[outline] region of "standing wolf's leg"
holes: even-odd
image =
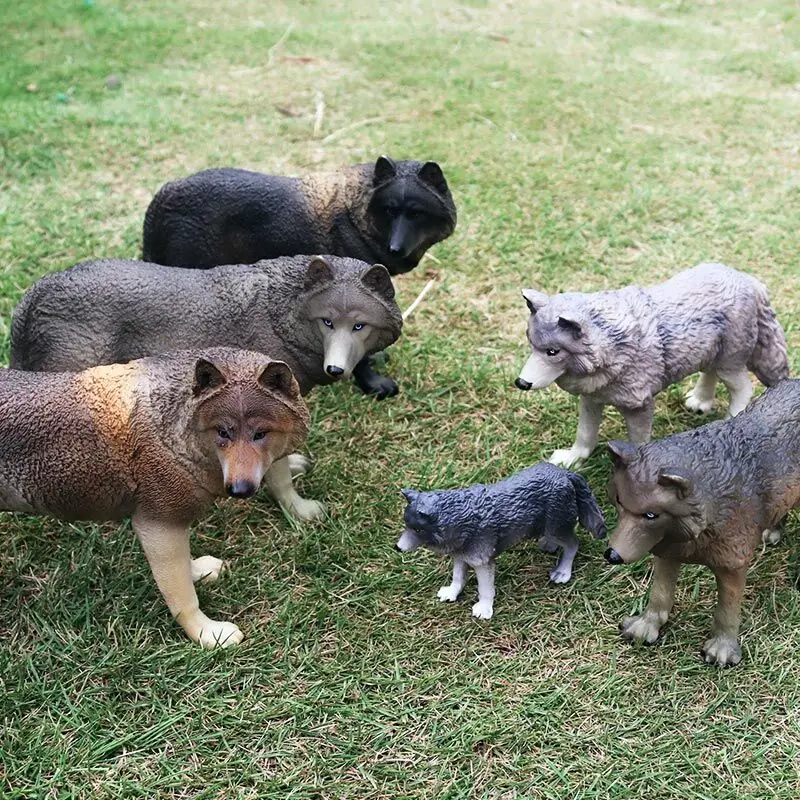
[[[642,614],[624,618],[620,623],[620,633],[626,638],[650,644],[654,643],[658,638],[660,630],[666,621],[673,606],[677,579],[681,568],[680,562],[654,556],[654,573],[649,603]]]
[[[549,576],[551,582],[558,584],[568,583],[571,578],[573,562],[579,548],[580,540],[573,530],[567,530],[553,536],[551,540],[559,543],[562,549],[562,554],[554,568],[550,571]]]
[[[719,372],[719,378],[725,385],[729,392],[730,396],[728,412],[729,417],[735,416],[745,409],[751,398],[753,393],[753,387],[748,373],[744,368],[737,371]]]
[[[576,440],[572,448],[556,450],[549,459],[550,463],[568,468],[589,457],[596,445],[603,412],[603,404],[597,403],[585,396],[581,396],[579,402],[579,416]]]
[[[472,610],[472,615],[480,619],[490,619],[493,614],[493,604],[495,593],[494,585],[495,565],[492,560],[487,564],[474,566],[478,584],[478,602],[473,605]]]
[[[353,377],[357,385],[363,393],[374,396],[378,399],[382,399],[396,395],[400,391],[397,383],[392,379],[377,372],[372,365],[371,356],[366,356],[358,362],[353,370]]]
[[[464,561],[454,558],[453,561],[453,567],[452,580],[450,585],[441,587],[438,592],[437,596],[439,600],[454,603],[463,589],[466,581],[467,565]]]
[[[686,395],[684,404],[687,409],[702,414],[707,413],[714,409],[717,377],[713,371],[709,370],[701,373],[693,389]]]
[[[650,441],[652,430],[653,408],[653,402],[651,401],[645,406],[638,409],[619,409],[625,421],[629,440],[636,444],[644,444]]]
[[[241,642],[243,635],[237,626],[231,623],[209,619],[200,609],[193,583],[193,572],[189,544],[189,533],[187,527],[167,522],[150,519],[137,513],[132,520],[132,526],[141,544],[157,585],[172,615],[192,641],[200,643],[203,648],[226,647]]]
[[[302,498],[296,491],[293,485],[290,464],[287,457],[274,462],[265,475],[266,486],[273,496],[290,514],[304,521],[311,521],[322,517],[324,513],[324,508],[320,502]]]
[[[718,591],[718,599],[710,638],[704,644],[701,652],[706,662],[722,666],[734,666],[741,661],[741,651],[738,639],[742,595],[744,590],[746,577],[746,567],[736,570],[716,569],[715,574]]]

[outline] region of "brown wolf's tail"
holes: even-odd
[[[591,532],[596,539],[603,539],[606,535],[606,528],[603,515],[587,482],[579,474],[569,473],[569,477],[575,492],[578,511],[578,517],[581,524],[587,531]]]
[[[788,377],[789,373],[787,354],[787,345],[783,329],[777,319],[774,311],[770,305],[766,288],[760,282],[756,281],[758,288],[758,297],[757,342],[747,366],[765,386],[769,387]]]

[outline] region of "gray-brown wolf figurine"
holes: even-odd
[[[103,366],[76,373],[37,373],[0,370],[0,509],[74,520],[120,520],[129,516],[158,586],[172,614],[190,638],[207,648],[237,644],[243,636],[233,623],[208,619],[200,609],[193,582],[217,579],[223,563],[210,555],[191,559],[188,527],[219,496],[250,497],[264,479],[275,498],[292,510],[315,502],[301,499],[292,488],[287,456],[305,440],[310,417],[288,366],[258,353],[222,348],[211,349],[174,352],[121,365]]]
[[[146,212],[143,237],[143,259],[160,264],[196,268],[249,263],[268,258],[321,253],[384,264],[392,276],[412,270],[431,246],[451,236],[457,222],[456,208],[443,172],[436,162],[396,161],[382,155],[374,164],[361,164],[298,178],[270,175],[238,169],[210,169],[164,185],[153,198]],[[397,393],[397,384],[373,370],[368,359],[363,359],[353,374],[361,390],[381,398]]]
[[[730,667],[742,660],[739,641],[740,607],[748,567],[762,542],[774,543],[779,538],[775,529],[790,509],[800,506],[800,380],[787,380],[768,390],[739,415],[640,446],[617,441],[609,444],[615,468],[611,488],[620,520],[610,539],[606,557],[611,564],[634,562],[650,552],[654,554],[654,576],[649,604],[643,614],[621,620],[621,632],[626,638],[655,643],[673,605],[676,583],[682,562],[705,564],[716,574],[718,601],[710,636],[701,649],[706,662]]]
[[[756,278],[721,264],[703,264],[682,272],[662,284],[643,289],[635,286],[595,293],[563,293],[551,297],[533,290],[522,290],[530,312],[528,338],[532,352],[515,384],[521,389],[543,388],[555,381],[559,387],[580,397],[577,437],[571,449],[554,451],[550,461],[566,468],[587,458],[596,446],[604,405],[616,406],[625,420],[630,441],[640,443],[648,442],[651,434],[654,398],[660,391],[698,371],[702,373],[685,402],[688,409],[702,413],[712,410],[718,378],[730,392],[729,415],[734,416],[745,408],[754,391],[747,370],[751,370],[766,387],[788,377],[786,340],[769,302],[765,287]]]

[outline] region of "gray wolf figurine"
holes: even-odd
[[[515,384],[519,389],[543,388],[555,381],[559,387],[580,397],[577,438],[571,449],[554,451],[551,462],[569,467],[587,458],[596,445],[604,404],[616,406],[625,420],[630,441],[645,444],[651,437],[654,395],[695,372],[702,373],[685,402],[687,408],[702,414],[713,409],[716,381],[721,380],[730,393],[728,413],[732,417],[744,410],[754,391],[747,370],[751,370],[768,387],[789,376],[785,335],[769,303],[765,287],[756,278],[721,264],[709,263],[681,272],[665,283],[644,289],[634,286],[596,293],[564,293],[551,297],[533,290],[522,290],[530,312],[527,334],[532,353]]]
[[[25,293],[12,318],[11,367],[37,371],[76,371],[101,364],[116,363],[172,350],[222,345],[259,351],[288,363],[304,395],[314,386],[349,376],[363,356],[391,345],[399,336],[403,322],[389,275],[384,267],[346,258],[305,256],[214,268],[199,272],[134,261],[109,260],[83,263],[63,272],[46,275]]]
[[[748,567],[761,543],[775,543],[779,538],[776,527],[790,509],[800,507],[800,380],[787,380],[768,390],[740,415],[641,446],[620,442],[609,443],[615,469],[610,486],[620,520],[610,539],[606,557],[611,564],[632,563],[651,551],[654,556],[654,574],[650,600],[643,614],[621,620],[621,632],[626,638],[655,643],[673,605],[676,583],[682,562],[708,565],[717,579],[718,600],[711,632],[701,651],[706,662],[730,667],[742,660],[739,642],[740,607]]]
[[[549,574],[553,583],[567,583],[571,577],[573,560],[579,548],[579,540],[574,531],[576,519],[598,539],[606,536],[603,516],[586,481],[581,476],[543,462],[525,469],[502,481],[491,485],[478,484],[462,489],[420,492],[409,489],[401,490],[407,501],[405,512],[406,528],[397,543],[397,549],[407,552],[422,546],[438,554],[453,558],[452,583],[439,589],[438,598],[443,601],[454,602],[464,588],[468,564],[475,570],[478,582],[478,601],[472,608],[473,617],[488,619],[493,616],[495,558],[503,551],[526,539],[538,538],[540,550],[552,553],[561,548],[562,554],[556,566]]]
[[[245,498],[255,493],[263,479],[277,500],[293,511],[301,504],[318,504],[298,497],[292,486],[287,456],[305,440],[310,417],[288,366],[258,353],[222,348],[210,349],[174,352],[121,365],[103,366],[76,373],[35,373],[0,369],[0,509],[72,520],[120,520],[129,516],[158,586],[172,614],[191,640],[209,648],[240,643],[243,633],[232,623],[208,619],[200,609],[193,582],[217,580],[223,563],[210,555],[191,559],[188,527],[220,495]]]
[[[383,155],[373,164],[362,164],[298,178],[269,175],[237,169],[210,169],[164,185],[153,198],[146,212],[143,239],[143,259],[164,265],[203,268],[228,264],[253,263],[262,259],[303,254],[327,253],[385,265],[392,276],[414,269],[427,249],[450,236],[456,227],[456,208],[445,177],[436,162],[395,161]],[[366,358],[353,374],[364,393],[385,397],[397,393],[397,383],[375,371]]]

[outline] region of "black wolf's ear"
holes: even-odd
[[[522,295],[531,314],[535,314],[539,310],[549,301],[549,297],[544,293],[531,289],[522,289]]]
[[[441,169],[436,162],[428,161],[420,169],[418,173],[419,179],[433,188],[441,195],[445,195],[450,191],[447,182]]]
[[[195,376],[193,388],[193,396],[198,396],[223,385],[227,380],[217,367],[210,361],[204,358],[199,358],[195,365]]]
[[[375,291],[381,296],[388,300],[393,300],[395,296],[395,292],[390,275],[386,267],[380,264],[375,264],[364,271],[361,275],[361,281],[364,286]]]
[[[693,485],[691,479],[675,473],[661,473],[658,478],[658,484],[665,487],[670,488],[675,490],[679,498],[683,499],[691,492]]]
[[[579,338],[582,334],[582,327],[581,322],[561,316],[559,316],[557,324],[559,328],[569,332],[576,338]]]
[[[298,398],[300,393],[299,387],[288,365],[283,362],[277,361],[272,361],[262,371],[258,378],[258,383],[268,390],[278,391],[291,398]]]
[[[313,286],[324,284],[333,280],[333,274],[332,269],[328,261],[322,256],[313,256],[307,267],[305,283],[307,289]]]
[[[415,490],[411,489],[401,489],[401,494],[404,496],[408,503],[411,503],[417,495],[419,493]]]
[[[627,468],[633,459],[637,451],[637,446],[629,442],[617,440],[608,441],[608,449],[615,469],[623,470]]]
[[[381,155],[377,160],[374,168],[373,185],[378,186],[396,177],[397,171],[396,163],[389,156]]]

